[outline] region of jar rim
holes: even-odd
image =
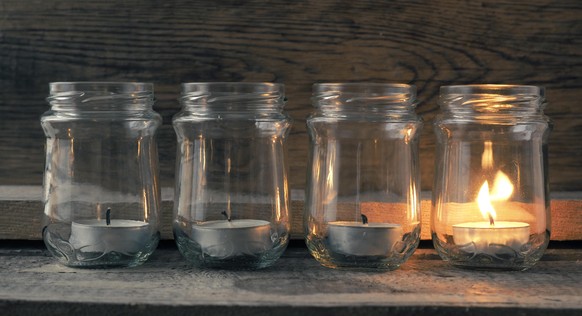
[[[185,82],[181,84],[181,93],[186,94],[198,92],[206,92],[210,91],[216,93],[243,93],[280,92],[284,91],[284,84],[280,83],[264,82]]]
[[[252,112],[259,111],[264,113],[269,112],[280,112],[284,106],[286,101],[284,84],[267,82],[189,82],[181,84],[182,91],[179,100],[184,109],[195,110],[201,113],[219,112],[224,113],[247,112]]]
[[[50,90],[50,95],[77,91],[90,92],[100,92],[121,94],[130,93],[138,93],[142,92],[149,93],[153,92],[154,88],[153,83],[141,82],[118,82],[96,81],[72,81],[70,82],[52,82],[49,84]]]
[[[485,94],[508,95],[537,95],[544,96],[545,90],[543,87],[531,85],[505,84],[470,84],[466,85],[451,85],[441,86],[440,91],[440,95],[468,95]]]
[[[391,113],[400,112],[411,112],[416,106],[416,86],[402,83],[354,82],[349,82],[345,83],[315,83],[313,86],[312,102],[314,107],[326,112],[340,112],[345,111],[372,112],[370,113],[383,112]]]
[[[50,91],[49,95],[46,99],[54,111],[70,112],[72,111],[99,112],[136,111],[151,110],[154,101],[153,92],[153,83],[131,82],[98,82],[89,81],[83,82],[53,82],[49,83]]]
[[[412,95],[416,95],[416,86],[402,83],[390,83],[368,82],[325,82],[321,83],[317,83],[313,84],[313,94],[326,93],[333,91],[348,93],[375,93],[396,94],[409,93]]]

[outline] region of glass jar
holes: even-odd
[[[432,235],[434,246],[442,258],[454,265],[463,267],[523,270],[532,266],[539,260],[547,246],[550,234],[549,189],[547,179],[547,140],[549,132],[549,120],[543,113],[545,102],[543,89],[535,86],[503,85],[442,86],[439,102],[442,112],[434,123],[437,137],[436,167],[432,213]]]
[[[50,83],[50,95],[47,99],[52,108],[41,117],[41,124],[46,135],[46,167],[44,175],[44,219],[43,237],[48,250],[64,265],[75,267],[105,267],[136,266],[146,261],[158,244],[160,195],[158,183],[158,162],[157,147],[154,135],[161,122],[161,117],[152,110],[153,100],[153,85],[148,83],[64,82]]]
[[[258,269],[272,265],[280,256],[288,245],[290,228],[286,155],[286,141],[291,125],[291,119],[283,112],[284,102],[284,88],[283,84],[261,83],[186,83],[182,85],[181,110],[172,121],[177,134],[178,144],[173,230],[176,242],[180,251],[189,262],[198,267],[209,267],[243,269]]]
[[[414,111],[416,91],[414,86],[403,84],[343,83],[321,83],[313,86],[313,102],[316,110],[307,120],[310,145],[304,219],[306,242],[311,253],[322,265],[333,268],[380,269],[392,270],[397,268],[409,258],[419,244],[420,220],[418,137],[422,124]]]

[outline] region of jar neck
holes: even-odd
[[[323,115],[356,115],[360,114],[364,115],[368,114],[383,115],[415,115],[414,110],[416,103],[416,90],[415,86],[403,84],[361,83],[320,83],[313,85],[313,93],[312,102],[317,111]]]
[[[440,91],[439,104],[444,115],[448,115],[471,118],[488,117],[511,118],[529,116],[539,116],[543,115],[543,110],[546,104],[545,101],[544,90],[542,87],[517,85],[502,85],[484,84],[482,85],[467,85],[445,86],[441,87]]]
[[[54,82],[50,84],[50,94],[47,100],[50,104],[53,111],[78,113],[85,112],[125,112],[144,111],[151,110],[154,102],[153,91],[153,84],[147,83],[111,82]]]
[[[180,101],[184,111],[194,111],[198,113],[276,113],[282,112],[285,102],[284,85],[275,83],[219,82],[214,83],[183,83]]]

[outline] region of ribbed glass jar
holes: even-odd
[[[306,243],[311,253],[322,265],[334,268],[379,269],[391,270],[397,268],[409,258],[419,244],[420,220],[418,138],[422,123],[414,111],[416,104],[416,91],[414,86],[402,84],[348,83],[320,83],[313,86],[313,104],[316,110],[307,120],[310,145],[304,219]]]
[[[153,100],[153,85],[145,83],[70,82],[50,83],[50,95],[47,99],[52,108],[41,117],[41,124],[46,135],[46,167],[44,175],[44,204],[43,237],[48,250],[66,266],[95,268],[139,265],[147,260],[158,244],[159,236],[159,214],[158,157],[155,133],[161,122],[161,117],[152,110]]]
[[[257,269],[272,265],[280,256],[288,244],[290,228],[288,178],[285,143],[291,126],[291,119],[283,112],[284,102],[284,88],[283,84],[261,83],[184,83],[182,87],[182,110],[172,119],[178,140],[178,146],[173,229],[178,248],[187,260],[196,266],[239,269]]]
[[[534,86],[502,85],[442,86],[439,102],[442,112],[437,118],[434,125],[437,138],[437,146],[432,215],[432,234],[434,246],[443,259],[457,266],[474,268],[524,270],[534,265],[543,254],[549,241],[550,231],[550,205],[547,160],[547,140],[550,129],[549,119],[542,113],[545,106],[544,89]]]

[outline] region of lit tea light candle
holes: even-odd
[[[116,252],[126,254],[133,254],[143,250],[151,239],[151,234],[148,223],[140,221],[119,219],[111,219],[110,214],[111,210],[108,208],[105,220],[98,219],[80,220],[73,222],[71,228],[70,244],[77,250],[85,252],[98,252],[103,253]]]
[[[513,186],[508,178],[503,172],[499,171],[495,178],[492,191],[490,193],[488,183],[486,180],[480,190],[477,199],[477,203],[481,212],[484,217],[490,220],[486,222],[471,222],[453,225],[453,239],[456,245],[461,246],[471,244],[475,245],[475,252],[494,255],[499,251],[499,245],[509,247],[518,252],[529,241],[530,233],[530,224],[522,222],[495,221],[496,213],[491,201],[505,201],[509,199],[513,192]]]
[[[226,220],[209,221],[199,224],[195,224],[192,229],[192,239],[199,244],[204,254],[212,257],[221,258],[228,258],[236,256],[247,255],[255,256],[265,252],[273,248],[273,242],[271,238],[271,227],[270,222],[262,220],[245,219],[233,220],[228,216]],[[226,216],[226,212],[222,213]]]
[[[331,250],[344,255],[361,256],[387,256],[392,249],[395,243],[402,240],[403,232],[401,225],[388,223],[368,223],[366,215],[362,215],[362,222],[348,221],[336,221],[328,223],[328,239]]]
[[[474,244],[477,253],[495,254],[496,248],[490,247],[493,245],[502,245],[507,246],[513,249],[517,252],[529,241],[530,232],[530,228],[529,224],[520,222],[508,222],[502,221],[496,223],[492,226],[487,222],[472,222],[455,225],[453,225],[453,235],[455,244],[459,245]]]

